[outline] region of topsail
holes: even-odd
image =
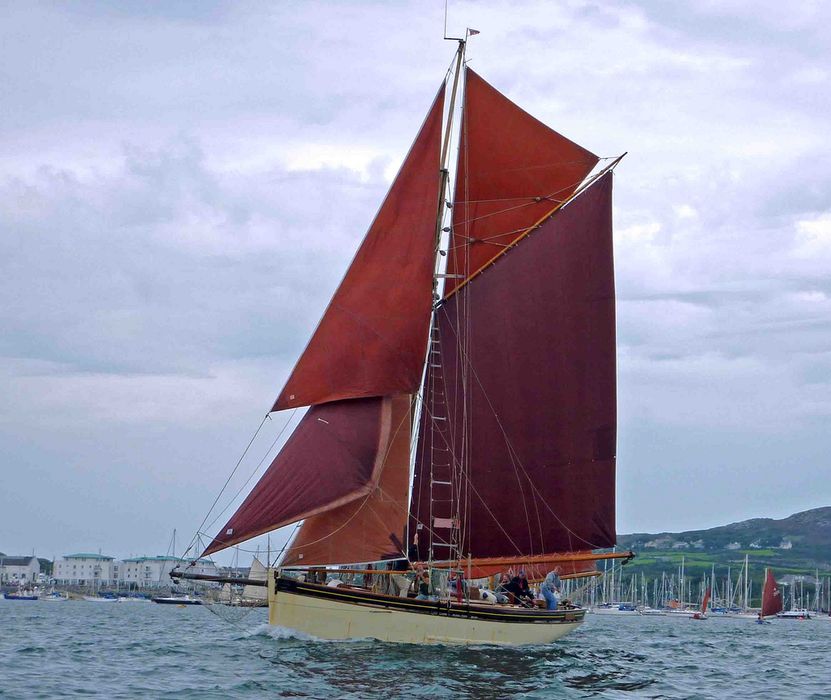
[[[465,75],[466,81],[453,211],[453,240],[448,253],[448,280],[444,293],[451,293],[461,282],[494,258],[528,229],[568,199],[598,162],[597,156],[548,127],[516,105],[468,68]]]

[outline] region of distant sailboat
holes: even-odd
[[[781,590],[775,579],[774,575],[771,569],[766,569],[762,595],[762,603],[760,612],[758,618],[759,623],[765,622],[767,617],[775,616],[783,610],[783,603]]]
[[[711,596],[711,590],[708,586],[704,595],[701,606],[700,610],[692,615],[692,619],[702,620],[707,618],[707,610]]]
[[[328,639],[363,637],[414,643],[527,643],[552,641],[580,626],[586,610],[565,604],[555,611],[477,601],[477,588],[459,582],[524,568],[533,581],[553,569],[564,579],[596,575],[596,560],[631,558],[632,553],[594,553],[615,546],[615,450],[616,446],[615,307],[612,250],[612,171],[620,157],[597,168],[600,159],[530,116],[464,65],[465,41],[460,40],[449,87],[443,83],[406,159],[341,284],[271,411],[310,406],[290,439],[246,499],[201,554],[205,556],[292,523],[303,522],[277,568],[268,570],[269,622]],[[429,595],[385,595],[387,576],[400,583],[407,568],[429,572]],[[448,159],[458,89],[464,89],[454,194]],[[220,580],[183,571],[174,577]],[[448,575],[454,582],[454,597],[448,596]],[[342,586],[324,585],[333,575]],[[411,435],[417,441],[411,464]]]

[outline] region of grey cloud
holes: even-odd
[[[164,548],[172,528],[193,529],[306,341],[354,251],[449,64],[453,46],[442,41],[443,7],[411,3],[322,3],[307,5],[204,3],[16,3],[0,7],[0,75],[5,87],[0,129],[0,377],[8,398],[0,408],[3,465],[14,477],[0,495],[9,541],[1,549],[104,547],[115,555]],[[751,516],[780,516],[831,500],[831,491],[813,482],[827,460],[831,240],[804,247],[799,226],[830,212],[831,153],[827,137],[829,62],[823,28],[829,23],[825,6],[805,4],[783,15],[780,6],[737,3],[467,3],[450,6],[450,32],[469,25],[483,31],[469,43],[470,65],[532,113],[604,157],[629,150],[615,181],[620,423],[619,527],[623,531],[702,527]],[[706,506],[689,500],[687,483],[718,480]],[[49,503],[50,520],[32,529],[26,514]],[[810,482],[813,502],[797,502]],[[98,522],[116,523],[105,534]]]

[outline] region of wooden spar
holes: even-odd
[[[559,576],[560,580],[565,580],[581,578],[590,578],[599,577],[603,576],[603,572],[597,571],[590,572],[569,574],[564,574]]]
[[[205,574],[190,573],[188,572],[173,570],[169,575],[171,579],[199,580],[215,582],[266,587],[267,583],[265,580]]]
[[[604,576],[603,572],[597,571],[592,571],[592,572],[565,574],[559,575],[560,580],[568,580],[582,578],[592,578]],[[528,580],[531,583],[541,583],[545,578],[532,578]]]
[[[336,568],[328,568],[321,566],[311,566],[307,568],[300,568],[293,566],[283,569],[286,571],[302,573],[311,572],[321,572],[343,574],[357,574],[390,576],[407,573],[413,569],[401,570],[356,569]]]
[[[528,566],[548,564],[566,564],[574,562],[580,562],[623,559],[627,561],[632,559],[636,555],[631,551],[625,552],[593,553],[592,552],[539,555],[526,557],[513,557],[475,558],[471,560],[472,566]],[[459,565],[455,562],[433,562],[432,566],[436,568],[452,568]]]
[[[575,190],[571,196],[558,204],[508,245],[501,250],[486,263],[472,273],[462,282],[455,287],[445,296],[443,301],[449,298],[463,288],[486,269],[493,265],[497,260],[540,226],[600,178],[615,167],[628,152],[624,152],[604,168]]]

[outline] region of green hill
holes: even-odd
[[[728,566],[736,576],[747,554],[753,580],[760,580],[765,567],[773,567],[778,577],[788,574],[813,576],[816,570],[827,576],[831,575],[831,507],[822,507],[798,513],[783,519],[757,518],[704,530],[696,530],[677,533],[638,533],[618,536],[618,549],[632,549],[638,556],[624,568],[626,574],[643,572],[647,578],[676,573],[683,557],[686,575],[694,579],[710,572],[715,564],[717,577],[725,576]]]

